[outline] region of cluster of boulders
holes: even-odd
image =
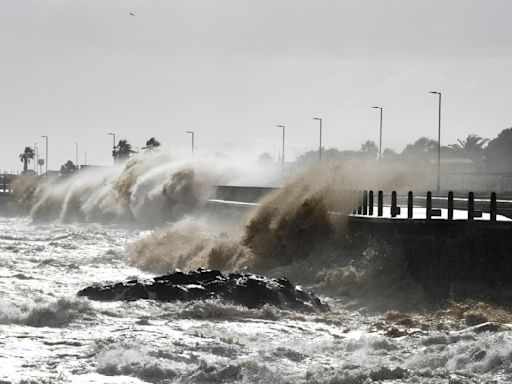
[[[282,308],[307,311],[324,311],[328,309],[327,305],[321,302],[318,297],[295,286],[287,278],[273,279],[246,273],[235,273],[225,274],[215,270],[198,269],[187,273],[178,271],[157,277],[149,281],[132,280],[122,283],[98,286],[91,286],[79,291],[77,296],[84,296],[90,299],[103,301],[148,299],[163,301],[190,301],[195,300],[218,299],[252,308],[259,308],[267,304]]]

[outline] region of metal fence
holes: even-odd
[[[454,216],[454,210],[458,210],[467,211],[467,220],[474,220],[475,218],[482,217],[482,213],[489,213],[489,220],[496,221],[497,215],[501,215],[512,218],[512,200],[508,199],[499,199],[495,192],[490,193],[487,197],[475,197],[475,192],[470,192],[465,196],[455,196],[453,192],[448,192],[447,196],[433,196],[430,191],[424,195],[414,196],[414,192],[410,191],[405,195],[398,195],[395,190],[389,195],[385,195],[382,190],[375,193],[371,191],[360,191],[358,197],[358,203],[353,212],[354,214],[374,216],[375,211],[378,218],[384,215],[384,207],[389,207],[389,213],[391,217],[397,217],[402,213],[402,209],[407,209],[407,219],[414,219],[414,208],[425,208],[424,218],[428,220],[441,216],[441,209],[447,209],[447,220],[453,220]]]
[[[274,187],[241,186],[216,186],[215,191],[214,198],[218,200],[224,200],[229,201],[251,203],[255,203],[261,200],[264,196],[278,189]]]

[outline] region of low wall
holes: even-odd
[[[446,297],[451,294],[505,298],[512,298],[512,223],[506,222],[423,220],[399,220],[357,217],[351,217],[349,223],[350,233],[380,238],[397,248],[407,264],[407,268],[411,276],[433,297]]]
[[[6,215],[8,212],[8,208],[11,197],[10,193],[8,193],[0,192],[0,215]]]
[[[384,241],[397,251],[403,259],[412,278],[419,283],[432,298],[445,298],[452,294],[464,296],[482,296],[499,299],[512,299],[512,222],[496,221],[441,220],[437,219],[432,220],[416,219],[412,220],[362,216],[350,216],[348,222],[349,235],[359,247],[366,248],[370,243],[370,238]],[[220,210],[234,219],[242,217],[251,209],[255,208],[258,204],[249,204],[229,202],[209,202],[209,208],[216,210]]]

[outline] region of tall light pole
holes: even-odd
[[[371,107],[374,109],[380,109],[380,124],[379,143],[379,160],[383,159],[382,158],[382,130],[383,112],[383,107],[375,106]]]
[[[185,131],[186,133],[191,134],[191,142],[192,156],[194,153],[194,147],[195,135],[194,131]]]
[[[78,143],[75,143],[76,155],[76,166],[78,170],[79,167],[78,162],[79,164],[78,153]]]
[[[319,122],[319,161],[321,164],[322,158],[322,118],[315,117],[312,119],[320,121]]]
[[[440,191],[440,167],[441,145],[441,92],[435,91],[430,91],[429,93],[438,95],[438,149],[437,170],[437,192],[439,195]]]
[[[282,128],[282,154],[281,158],[282,164],[282,169],[284,172],[285,158],[285,126],[283,125],[277,125],[277,127]]]
[[[37,169],[36,167],[38,155],[37,154],[38,149],[37,147],[37,143],[35,143],[34,146],[34,157],[35,155],[34,164],[34,170],[37,174]]]
[[[115,145],[116,147],[115,142],[116,142],[115,139],[115,133],[107,133],[107,135],[111,135],[113,138],[113,151],[112,153],[114,166],[116,163],[116,158]]]
[[[45,156],[46,168],[46,176],[48,172],[48,136],[44,135],[40,136],[43,138],[45,138],[46,150]]]

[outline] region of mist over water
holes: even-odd
[[[214,185],[226,183],[242,174],[240,167],[218,159],[175,159],[168,155],[154,150],[115,167],[106,167],[85,169],[67,178],[46,180],[33,177],[19,177],[13,185],[13,212],[18,213],[28,212],[34,221],[89,222],[112,223],[132,223],[153,226],[169,221],[174,221],[201,208],[212,194]]]
[[[326,165],[302,173],[286,182],[268,176],[261,184],[282,183],[284,187],[265,197],[257,207],[233,211],[208,202],[215,184],[258,184],[258,167],[251,169],[212,159],[180,160],[153,153],[119,167],[88,170],[61,181],[39,183],[20,177],[13,200],[19,215],[28,214],[29,218],[0,218],[0,287],[5,294],[0,299],[0,328],[3,353],[0,362],[0,380],[20,382],[163,383],[231,382],[236,383],[415,383],[428,384],[507,382],[512,378],[511,313],[482,303],[455,303],[443,308],[432,308],[415,282],[411,281],[397,250],[377,237],[357,245],[349,235],[344,215],[354,209],[354,196],[341,192],[369,188],[388,190],[410,188],[413,183],[421,187],[424,175],[417,173],[415,180],[406,167],[387,168],[364,162]],[[268,306],[254,310],[216,300],[165,303],[152,300],[121,302],[97,302],[76,298],[76,291],[95,283],[125,281],[135,278],[148,279],[176,268],[187,270],[200,267],[256,272],[271,277],[288,277],[291,281],[317,293],[332,309],[325,313],[301,313]],[[482,327],[477,325],[489,320],[495,323]]]
[[[284,276],[324,294],[337,296],[364,298],[368,301],[384,303],[388,300],[417,303],[421,292],[408,278],[395,250],[376,241],[362,249],[354,248],[346,229],[346,216],[356,205],[356,195],[346,192],[365,189],[400,190],[422,185],[426,176],[404,165],[390,164],[383,165],[370,160],[355,160],[342,163],[329,162],[298,172],[285,182],[280,173],[264,172],[261,167],[234,164],[214,158],[190,159],[176,159],[158,152],[147,152],[144,156],[133,158],[121,166],[86,170],[63,180],[42,182],[38,179],[20,178],[14,186],[14,208],[20,211],[28,210],[34,222],[91,222],[142,225],[153,229],[148,235],[127,245],[123,256],[130,265],[152,273],[165,273],[174,269],[211,268],[229,272],[244,270],[276,277]],[[281,188],[263,199],[260,206],[248,209],[241,214],[230,214],[207,203],[217,184],[257,184],[284,184]]]
[[[237,227],[229,226],[220,221],[212,225],[211,220],[192,215],[151,233],[148,237],[138,240],[127,247],[125,258],[129,264],[154,273],[163,273],[175,269],[189,270],[201,267],[232,271],[244,270],[276,277],[285,276],[318,292],[336,297],[346,297],[363,300],[365,304],[394,305],[421,305],[422,291],[409,279],[396,250],[376,240],[363,248],[354,248],[346,227],[346,215],[356,207],[356,195],[345,192],[365,189],[371,186],[386,190],[405,188],[406,170],[399,168],[387,168],[377,167],[371,162],[357,161],[344,164],[330,164],[303,172],[281,188],[263,199],[260,206],[247,211]],[[418,175],[419,185],[422,175]]]

